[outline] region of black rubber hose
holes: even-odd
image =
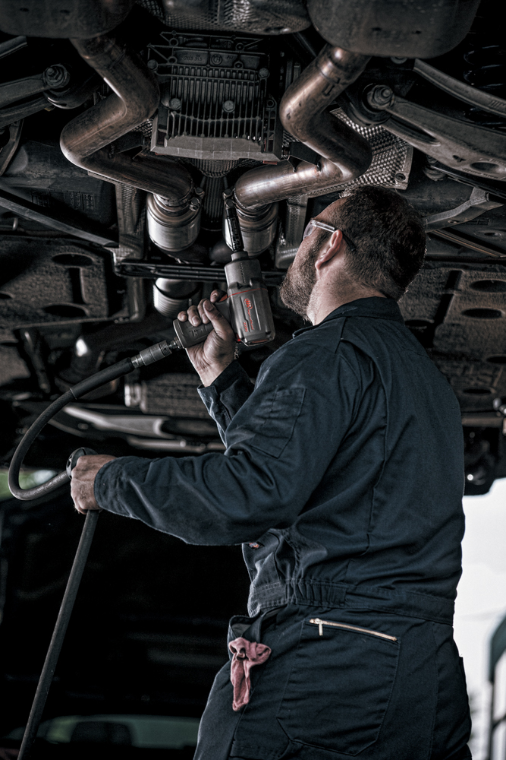
[[[9,487],[12,494],[19,500],[29,501],[56,490],[63,484],[70,481],[66,471],[62,472],[47,482],[43,484],[30,489],[22,489],[19,484],[19,473],[25,456],[33,442],[50,419],[68,404],[80,398],[92,390],[132,371],[134,367],[131,359],[127,358],[115,364],[78,383],[57,399],[46,409],[32,425],[21,440],[12,459],[9,470]]]

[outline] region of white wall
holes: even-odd
[[[463,544],[463,575],[458,588],[455,623],[455,638],[465,664],[468,686],[473,712],[473,734],[472,747],[474,760],[483,760],[486,754],[490,692],[487,680],[489,640],[496,627],[506,614],[506,478],[495,482],[489,494],[479,497],[465,497],[464,504],[466,519],[466,532]]]

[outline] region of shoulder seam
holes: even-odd
[[[357,375],[351,364],[344,354],[340,354],[341,359],[346,363],[349,369],[359,384],[362,385],[360,376],[357,376]],[[344,341],[340,341],[340,343],[342,342]]]

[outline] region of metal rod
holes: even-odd
[[[176,265],[154,262],[146,262],[131,260],[123,260],[114,265],[114,272],[121,277],[140,277],[150,279],[160,278],[185,281],[192,280],[215,283],[227,280],[224,268],[187,265]],[[261,275],[267,285],[272,286],[281,284],[287,272],[279,271],[262,271]]]
[[[18,36],[0,44],[0,59],[11,54],[16,52],[21,49],[27,46],[27,41],[26,37],[22,36]]]
[[[86,562],[100,512],[95,510],[87,513],[78,548],[75,557],[47,654],[39,681],[20,749],[18,760],[26,760],[36,737],[38,729],[62,646]]]
[[[19,195],[9,192],[0,185],[0,206],[23,218],[26,218],[62,232],[102,246],[117,247],[118,243],[110,232],[95,222],[86,219],[86,226],[71,213],[66,214],[64,219],[62,214],[54,210],[44,209]]]
[[[506,115],[506,101],[494,94],[478,89],[452,77],[428,64],[426,61],[415,59],[413,69],[417,73],[419,74],[432,84],[453,96],[467,103],[504,118]]]
[[[495,249],[469,237],[463,233],[456,231],[450,232],[446,230],[430,230],[428,234],[432,237],[433,236],[439,237],[464,247],[498,258],[506,257],[506,251],[500,251],[500,249]]]

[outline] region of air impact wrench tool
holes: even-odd
[[[215,305],[231,324],[240,342],[249,347],[269,342],[276,336],[267,288],[262,278],[259,260],[250,258],[245,251],[237,212],[230,192],[224,192],[225,217],[232,249],[232,261],[225,266],[225,273],[227,284],[227,296]],[[213,328],[210,323],[194,327],[189,321],[183,322],[176,319],[173,323],[176,338],[171,348],[187,348],[204,341]]]
[[[263,281],[259,260],[248,257],[245,251],[238,216],[230,191],[224,193],[225,209],[225,216],[232,248],[232,261],[224,267],[227,284],[227,296],[215,305],[231,324],[239,341],[249,348],[274,340],[275,330],[267,287]],[[173,323],[175,337],[149,347],[131,359],[134,368],[139,368],[153,363],[170,355],[174,349],[185,349],[203,342],[213,329],[212,323],[194,326],[188,321],[182,322],[176,319]]]

